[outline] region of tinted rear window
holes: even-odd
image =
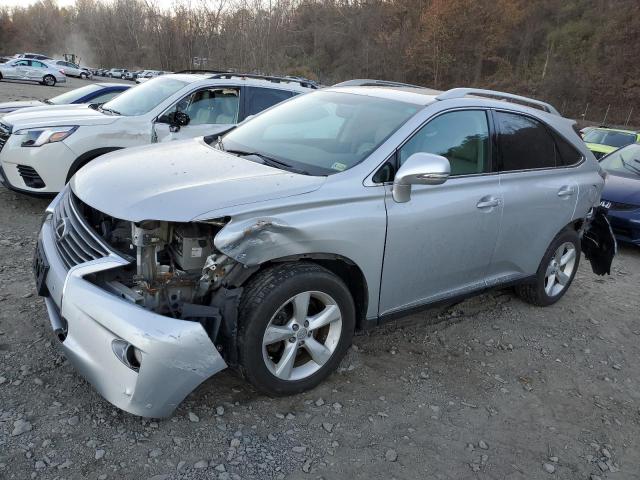
[[[542,124],[528,117],[516,114],[501,112],[496,112],[500,132],[499,139],[501,163],[500,170],[504,171],[523,170],[542,168],[551,168],[556,166],[555,153],[555,143],[548,131]]]

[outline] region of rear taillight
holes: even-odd
[[[64,69],[63,71],[62,69],[58,71],[63,75],[65,75]]]

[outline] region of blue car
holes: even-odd
[[[640,245],[640,144],[631,144],[607,155],[600,160],[600,165],[608,173],[602,195],[601,205],[608,209],[608,218],[616,238],[620,241]]]
[[[19,109],[30,107],[40,107],[50,105],[82,104],[93,103],[101,104],[110,100],[132,86],[115,83],[96,83],[66,92],[62,94],[49,99],[26,101],[17,101],[0,103],[0,116]]]

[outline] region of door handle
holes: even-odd
[[[500,199],[497,198],[492,196],[488,196],[486,197],[482,197],[478,202],[476,205],[478,209],[486,209],[496,207],[500,205]]]
[[[570,196],[575,194],[575,189],[574,187],[565,185],[566,186],[563,186],[558,190],[557,195],[561,197],[565,197]]]

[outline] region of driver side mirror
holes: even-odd
[[[450,177],[450,164],[448,159],[442,156],[423,152],[418,152],[410,156],[403,164],[395,175],[392,192],[394,200],[399,203],[404,203],[410,201],[412,185],[438,185],[443,183]]]

